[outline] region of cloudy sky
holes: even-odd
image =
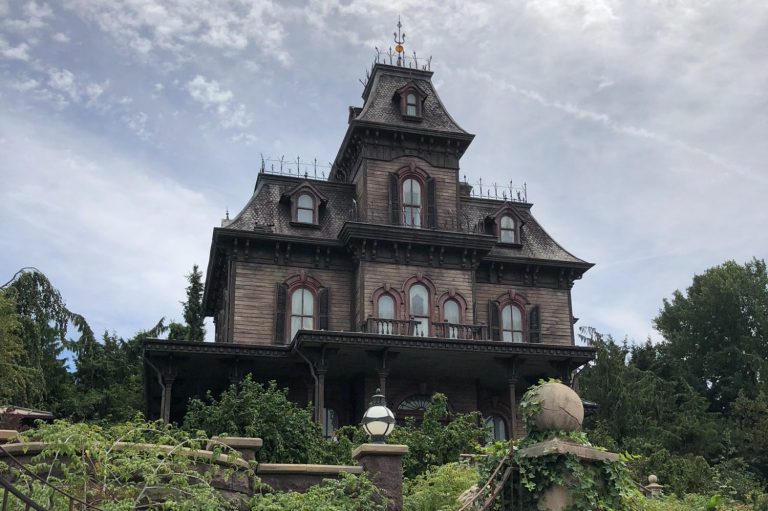
[[[322,0],[273,2],[253,0],[0,0],[0,281],[4,282],[21,266],[34,266],[46,272],[74,310],[84,314],[96,330],[110,329],[125,337],[163,317],[179,318],[185,275],[194,263],[206,266],[212,226],[247,202],[257,175],[260,157],[329,161],[334,157],[346,127],[348,105],[360,106],[361,83],[376,47],[388,48],[398,15],[403,16],[407,50],[433,57],[434,80],[449,111],[476,139],[461,162],[469,181],[527,183],[534,214],[563,246],[596,265],[574,288],[574,314],[603,332],[640,341],[655,334],[651,324],[663,298],[688,285],[693,275],[730,258],[740,262],[768,253],[768,4],[763,0],[535,0],[503,2],[455,0]]]

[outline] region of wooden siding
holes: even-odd
[[[476,322],[488,323],[488,300],[495,300],[500,296],[511,289],[527,298],[531,305],[539,305],[541,317],[541,339],[542,343],[568,345],[573,344],[573,335],[572,320],[570,316],[569,297],[571,290],[529,287],[520,286],[516,287],[506,285],[477,283],[476,287],[477,313]]]
[[[285,339],[274,339],[275,295],[276,284],[299,273],[302,269],[296,267],[271,265],[238,261],[236,265],[236,275],[234,307],[234,342],[265,345],[284,344]],[[350,330],[352,279],[352,272],[321,269],[305,270],[306,273],[317,279],[325,287],[330,287],[329,330]]]
[[[358,193],[361,198],[375,198],[375,200],[360,200],[359,205],[363,207],[367,220],[372,223],[388,223],[389,215],[389,175],[408,165],[412,162],[436,181],[437,213],[438,223],[452,217],[455,218],[458,210],[458,170],[434,167],[423,160],[415,157],[401,157],[391,161],[367,160],[363,167],[362,178],[358,178]],[[426,187],[422,192],[422,201],[426,201]],[[426,213],[426,202],[424,202],[424,210]]]
[[[432,311],[435,322],[439,316],[439,311],[437,305],[438,298],[451,289],[462,296],[467,303],[467,309],[465,313],[465,322],[471,323],[473,306],[472,297],[472,276],[471,271],[465,270],[438,268],[426,268],[402,264],[378,263],[369,261],[362,265],[364,269],[362,292],[363,292],[363,319],[374,315],[374,305],[372,301],[372,296],[375,291],[386,284],[401,293],[405,281],[420,272],[434,284],[436,293],[432,298]],[[405,317],[402,310],[400,318]],[[404,301],[408,296],[403,296]]]

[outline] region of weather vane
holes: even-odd
[[[398,18],[397,29],[398,29],[396,33],[393,32],[394,40],[396,44],[395,49],[398,55],[397,60],[397,66],[403,66],[403,61],[404,49],[403,45],[405,38],[406,34],[403,32],[401,35],[401,28],[402,26],[401,21],[399,16]]]

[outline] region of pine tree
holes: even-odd
[[[202,273],[197,265],[194,265],[191,273],[186,276],[189,285],[186,289],[187,298],[183,305],[183,315],[186,323],[187,335],[187,340],[198,341],[203,341],[205,337],[204,316],[202,301],[203,290]]]

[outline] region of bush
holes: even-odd
[[[233,508],[210,484],[214,476],[223,472],[224,468],[207,460],[189,457],[184,448],[203,449],[208,439],[192,437],[170,425],[136,420],[107,427],[82,423],[73,424],[61,420],[24,432],[25,441],[39,441],[48,444],[28,467],[45,477],[47,482],[106,511],[114,511],[141,508],[175,510],[216,510]],[[35,501],[54,511],[70,509],[68,501],[20,470],[6,466],[0,468],[0,473],[9,472],[17,487],[27,488]],[[128,442],[144,444],[140,446],[116,446],[116,442]],[[249,477],[253,475],[251,470],[242,469]]]
[[[459,509],[458,497],[464,492],[480,481],[478,471],[474,468],[462,463],[450,463],[437,467],[433,467],[423,474],[411,480],[406,480],[404,486],[404,511],[451,511]]]
[[[191,432],[202,430],[209,435],[220,435],[258,437],[264,440],[263,447],[257,452],[256,461],[268,463],[312,463],[326,461],[324,451],[327,446],[319,425],[312,420],[312,412],[310,408],[301,408],[287,399],[287,389],[279,389],[274,381],[265,386],[252,380],[251,375],[247,375],[238,385],[232,385],[216,399],[209,391],[206,402],[195,399],[190,400],[188,410],[183,422],[183,428]]]
[[[364,474],[357,476],[349,474],[344,474],[340,480],[326,480],[322,484],[311,487],[306,493],[286,492],[263,493],[253,497],[250,504],[250,510],[255,511],[386,511],[386,501],[373,484]]]
[[[408,418],[403,426],[396,427],[388,438],[388,443],[403,444],[409,446],[409,452],[404,458],[404,476],[411,478],[423,473],[430,467],[459,461],[459,455],[465,453],[477,453],[480,449],[479,440],[486,437],[486,429],[480,425],[480,415],[476,412],[461,414],[451,417],[448,410],[448,402],[445,395],[436,393],[425,411],[421,425]]]

